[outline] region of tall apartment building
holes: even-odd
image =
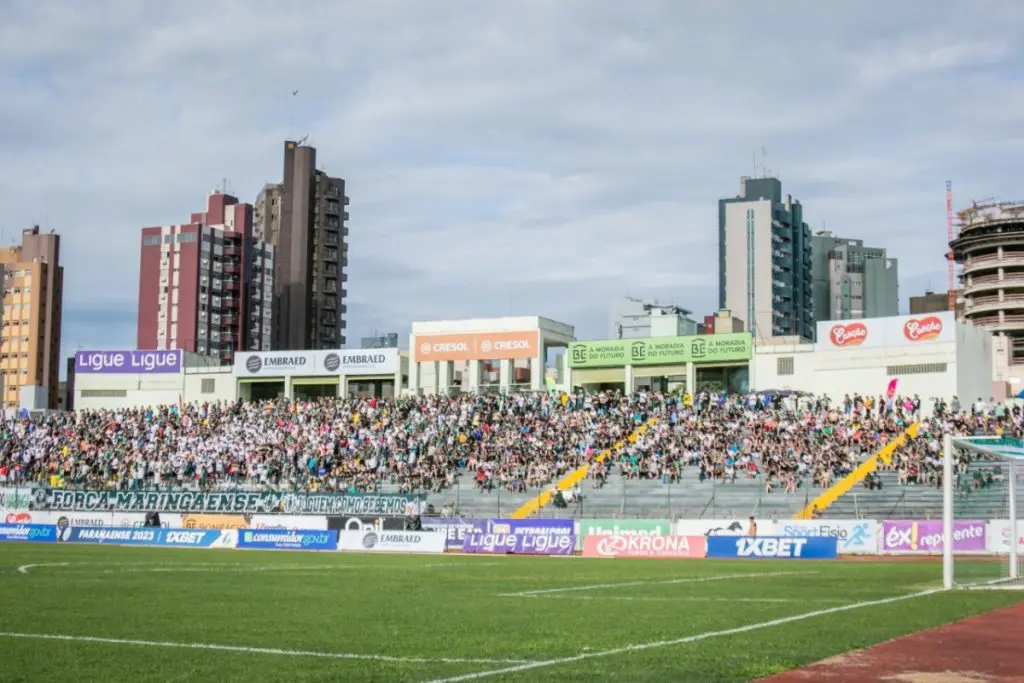
[[[813,340],[815,331],[811,270],[811,230],[804,221],[801,203],[788,195],[783,196],[781,182],[775,178],[755,178],[741,177],[739,196],[719,200],[719,309],[728,309],[745,322],[747,329],[757,337],[798,336]]]
[[[885,248],[865,247],[862,240],[841,238],[828,231],[819,231],[811,238],[814,311],[816,320],[839,320],[895,316],[899,315],[898,272],[898,259],[888,258]]]
[[[19,409],[21,388],[34,386],[42,388],[32,408],[41,407],[57,409],[59,402],[59,373],[63,288],[63,269],[60,263],[60,237],[52,233],[41,233],[38,225],[22,231],[21,244],[0,249],[0,269],[2,273],[2,329],[0,333],[0,396],[4,410]]]
[[[253,206],[239,202],[235,197],[214,191],[208,195],[206,212],[192,214],[188,224],[142,229],[137,339],[138,349],[179,349],[216,358],[223,364],[231,363],[235,350],[271,350],[272,295],[275,278],[275,253],[272,246],[253,238]]]
[[[347,267],[348,263],[347,226],[349,198],[345,194],[345,181],[316,169],[316,148],[285,141],[283,183],[266,185],[257,198],[255,216],[255,234],[275,247],[278,267],[274,291],[274,322],[272,348],[276,350],[337,349],[345,344]]]

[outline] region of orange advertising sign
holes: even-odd
[[[933,340],[938,338],[941,334],[943,330],[943,324],[941,319],[935,315],[922,318],[912,318],[906,321],[903,327],[903,333],[907,340],[914,342]]]
[[[525,331],[424,335],[416,335],[416,362],[482,360],[517,359],[536,358],[539,354],[539,334],[537,330]]]
[[[858,322],[847,324],[837,324],[832,326],[829,335],[832,344],[837,347],[850,347],[862,345],[866,341],[868,334],[868,328],[864,323]]]

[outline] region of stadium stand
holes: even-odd
[[[538,513],[542,516],[709,517],[755,514],[765,517],[791,517],[920,419],[920,434],[897,449],[890,460],[821,513],[831,517],[906,516],[935,516],[940,509],[941,442],[943,433],[1019,435],[1020,409],[977,403],[967,410],[923,418],[912,402],[852,399],[835,408],[827,398],[756,394],[727,396],[710,393],[675,395],[641,391],[559,394],[416,396],[393,399],[325,399],[309,403],[284,401],[176,406],[149,409],[68,413],[10,420],[0,424],[0,485],[32,484],[64,488],[258,490],[425,492],[437,514],[510,515],[539,494],[552,498]],[[978,474],[965,463],[963,494],[983,518],[997,504],[1002,485],[998,472]],[[586,477],[554,496],[553,483],[584,467]]]

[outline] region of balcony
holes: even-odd
[[[228,274],[237,275],[239,272],[239,264],[236,262],[226,262],[223,266],[223,271]]]
[[[1024,252],[1020,251],[1016,251],[1004,250],[1002,258],[997,254],[987,254],[979,256],[973,256],[965,260],[963,266],[965,274],[972,272],[979,272],[994,269],[1000,267],[1009,267],[1013,266],[1024,267]]]
[[[1004,315],[1001,320],[997,314],[996,316],[976,317],[969,317],[969,320],[976,325],[992,331],[1011,331],[1024,330],[1024,315]]]
[[[237,291],[240,283],[238,278],[228,278],[223,281],[224,288],[228,291]]]
[[[221,326],[226,327],[234,327],[238,322],[238,318],[234,315],[224,315],[221,320]]]
[[[237,258],[240,254],[240,249],[234,246],[225,246],[223,252],[224,257],[232,259]]]

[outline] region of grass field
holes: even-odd
[[[571,558],[416,556],[161,549],[2,544],[0,554],[0,681],[277,681],[414,682],[471,680],[494,681],[746,681],[1015,602],[1019,592],[943,592],[848,609],[850,605],[911,595],[939,586],[940,563],[765,561],[590,560]]]

